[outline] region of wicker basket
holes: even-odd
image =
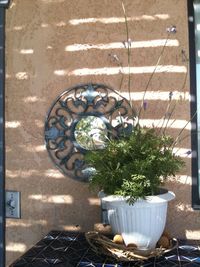
[[[163,247],[158,247],[144,255],[144,251],[133,247],[126,247],[125,245],[119,244],[114,243],[112,240],[105,236],[97,232],[89,232],[85,234],[86,238],[86,239],[90,245],[97,254],[105,255],[114,258],[118,261],[141,261],[148,260],[149,258],[162,256],[164,254],[174,249],[178,246],[178,242],[174,238],[170,240],[170,247],[169,249],[161,248]]]

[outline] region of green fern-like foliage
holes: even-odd
[[[96,170],[91,178],[90,183],[91,187],[94,187],[104,191],[107,194],[113,194],[128,197],[128,202],[133,203],[140,198],[145,198],[145,196],[159,194],[159,188],[168,176],[174,176],[181,169],[184,164],[183,160],[178,156],[173,153],[172,146],[174,141],[171,136],[162,135],[157,132],[156,129],[142,128],[137,126],[129,137],[123,138],[116,140],[109,140],[105,149],[93,151],[88,151],[85,157],[86,162]]]

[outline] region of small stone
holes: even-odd
[[[124,242],[122,236],[118,234],[116,234],[113,238],[113,242],[117,244],[124,244]]]
[[[137,248],[137,245],[133,243],[131,243],[126,246],[129,248]]]
[[[161,235],[167,237],[170,241],[171,237],[171,236],[167,230],[164,230],[163,234]]]
[[[108,224],[107,224],[98,223],[94,224],[94,231],[95,231],[101,234],[108,235],[112,233],[112,230],[110,225]]]
[[[170,243],[168,238],[165,236],[161,236],[161,237],[158,242],[158,247],[166,248],[166,249],[170,247]]]

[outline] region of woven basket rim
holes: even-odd
[[[90,231],[90,232],[85,233],[86,240],[97,254],[104,255],[109,257],[114,258],[119,261],[142,261],[147,260],[151,258],[159,257],[169,252],[178,247],[178,242],[176,238],[171,238],[170,241],[170,248],[167,249],[162,247],[157,247],[153,250],[150,251],[148,255],[144,255],[143,253],[144,251],[138,249],[133,247],[126,247],[125,245],[119,244],[114,243],[109,237],[94,231]]]

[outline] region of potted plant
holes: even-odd
[[[181,141],[180,137],[186,127],[191,120],[182,128],[176,138],[166,134],[169,122],[173,124],[170,120],[177,104],[172,105],[173,92],[169,92],[169,101],[164,116],[161,120],[162,124],[159,128],[151,127],[153,128],[142,127],[140,124],[141,112],[147,110],[146,93],[163,55],[169,36],[176,33],[176,26],[172,26],[166,29],[167,33],[167,37],[154,69],[148,80],[138,112],[133,111],[138,120],[132,132],[129,136],[122,136],[119,138],[108,139],[104,149],[87,151],[85,158],[86,163],[91,167],[92,173],[89,185],[93,188],[98,188],[101,192],[100,196],[102,205],[107,211],[107,215],[108,221],[112,228],[114,234],[121,234],[126,245],[130,245],[137,246],[138,249],[148,251],[154,249],[165,228],[168,202],[175,198],[175,194],[162,188],[163,184],[169,176],[175,176],[181,169],[184,165],[184,161],[174,153],[174,146]],[[127,50],[128,66],[128,91],[130,99],[130,105],[133,109],[131,95],[131,74],[130,69],[132,40],[129,35],[128,21],[124,4],[122,0],[122,7],[124,15],[126,30],[126,41],[122,42]],[[119,56],[115,54],[110,54],[111,58],[121,68],[122,76],[121,85],[123,80],[124,68]],[[187,59],[182,49],[182,55]],[[182,86],[184,89],[185,81]],[[188,76],[186,71],[185,77]]]
[[[90,180],[91,187],[96,188],[103,191],[105,195],[102,200],[107,210],[108,220],[114,233],[121,234],[126,245],[135,244],[140,250],[150,250],[155,248],[156,244],[163,232],[165,226],[168,201],[172,200],[175,196],[173,192],[170,192],[161,188],[168,176],[174,176],[181,169],[184,164],[182,159],[173,153],[174,139],[170,136],[166,135],[160,128],[151,128],[141,127],[138,123],[130,135],[115,139],[108,140],[105,149],[88,151],[85,157],[86,163],[95,168],[95,171]]]

